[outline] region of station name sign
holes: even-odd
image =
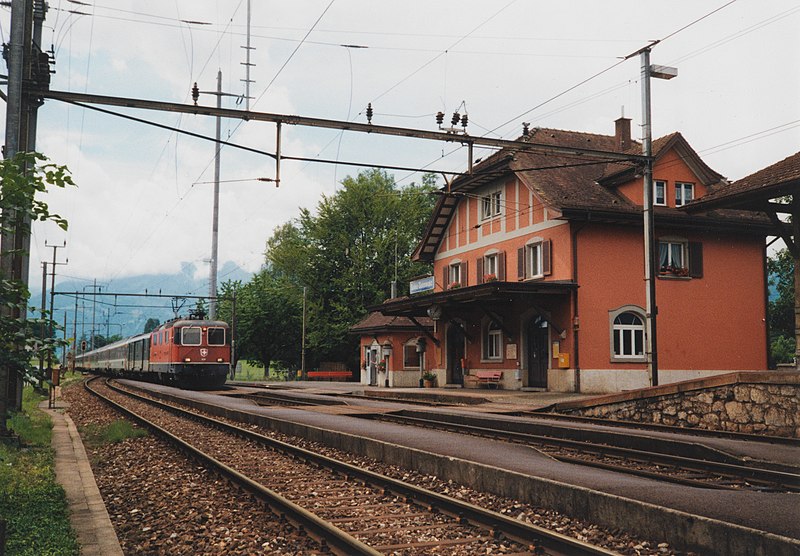
[[[431,275],[412,280],[409,285],[410,288],[409,291],[411,295],[418,293],[434,290],[435,284],[434,277]]]

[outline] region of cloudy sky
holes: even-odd
[[[367,102],[374,106],[373,123],[434,130],[436,111],[469,113],[469,134],[513,138],[520,134],[521,124],[610,134],[620,112],[633,119],[635,137],[641,132],[640,58],[621,59],[653,40],[663,39],[652,51],[652,63],[678,67],[677,79],[652,82],[654,138],[679,130],[713,169],[735,180],[800,150],[800,53],[797,47],[800,7],[794,0],[595,1],[457,0],[386,2],[370,0],[251,1],[251,110],[365,122]],[[44,245],[68,241],[60,256],[70,260],[58,273],[113,284],[115,279],[134,274],[177,271],[188,261],[207,274],[210,252],[214,145],[209,142],[51,100],[39,112],[38,150],[71,169],[78,188],[47,195],[52,208],[71,222],[66,234],[46,225],[34,228],[31,268],[53,253]],[[102,2],[50,0],[42,45],[56,52],[52,89],[187,103],[194,81],[204,91],[215,91],[217,70],[222,70],[224,93],[244,95],[247,0],[106,0]],[[304,162],[283,162],[281,187],[255,180],[276,175],[271,158],[227,148],[222,149],[219,258],[254,272],[262,265],[265,241],[275,227],[297,215],[300,207],[313,208],[323,194],[332,194],[358,167]],[[445,170],[463,170],[467,153],[449,144],[284,126],[282,153],[290,156]],[[231,142],[273,152],[276,130],[273,124],[222,120],[222,135]],[[108,108],[116,111],[213,138],[215,121],[208,117]],[[8,41],[10,12],[6,6],[0,12],[2,42]],[[420,173],[394,171],[400,184],[420,180]],[[240,98],[225,97],[223,107],[245,107]],[[216,97],[202,93],[199,103],[213,106]]]

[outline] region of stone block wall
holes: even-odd
[[[800,438],[800,386],[793,384],[740,383],[704,389],[680,392],[662,396],[629,400],[572,410],[568,413],[592,417],[598,417],[648,423],[661,423],[666,425]]]

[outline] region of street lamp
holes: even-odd
[[[659,384],[658,375],[657,327],[656,322],[657,312],[655,278],[656,268],[655,239],[653,209],[653,176],[650,78],[671,79],[677,76],[677,68],[650,64],[650,54],[652,44],[637,52],[641,57],[643,129],[643,153],[646,158],[643,182],[643,215],[645,259],[646,307],[647,356],[649,371],[650,385],[655,386]]]

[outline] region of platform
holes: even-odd
[[[64,488],[69,508],[71,526],[76,532],[81,549],[81,556],[124,556],[96,482],[80,436],[73,421],[63,410],[69,405],[62,400],[57,400],[55,409],[48,409],[48,401],[42,402],[39,407],[50,415],[53,422],[52,437],[52,446],[55,452],[55,467],[56,479]]]

